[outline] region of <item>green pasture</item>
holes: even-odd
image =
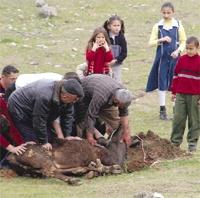
[[[155,53],[155,48],[148,47],[148,41],[153,24],[160,19],[160,5],[165,1],[159,0],[79,0],[46,0],[48,4],[57,8],[58,12],[58,16],[50,19],[43,19],[38,16],[39,8],[35,7],[35,0],[0,0],[0,69],[7,64],[12,64],[19,68],[21,73],[33,73],[50,71],[62,74],[69,71],[74,71],[77,65],[83,63],[85,59],[84,55],[87,42],[95,28],[102,25],[105,20],[112,14],[118,14],[124,19],[126,31],[125,35],[128,43],[128,56],[123,65],[123,81],[128,88],[137,94],[140,90],[144,90],[149,72]],[[135,193],[146,191],[158,192],[163,194],[167,198],[200,198],[200,145],[197,152],[192,157],[160,162],[156,167],[147,169],[129,174],[124,174],[117,176],[113,176],[101,177],[90,180],[83,179],[83,185],[76,187],[72,187],[61,181],[53,179],[14,178],[8,179],[4,178],[0,178],[0,198],[47,198],[60,198],[64,197],[75,198],[79,197],[84,198],[132,198]],[[171,130],[171,121],[159,121],[158,116],[159,110],[157,97],[157,93],[154,92],[137,99],[130,107],[130,123],[133,135],[141,131],[145,132],[150,129],[162,137],[169,138]],[[175,7],[175,16],[182,21],[187,35],[193,35],[200,38],[200,0],[173,0]],[[172,105],[170,101],[170,94],[168,94],[167,106],[169,114],[172,115]],[[187,150],[187,145],[185,139],[182,145],[182,149]]]

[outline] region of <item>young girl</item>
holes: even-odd
[[[127,56],[127,43],[125,38],[124,35],[125,30],[124,29],[124,23],[122,19],[118,16],[117,15],[113,15],[106,21],[105,22],[103,26],[107,31],[108,32],[111,43],[111,47],[114,58],[111,62],[110,65],[112,68],[112,72],[113,78],[117,80],[119,82],[121,82],[121,65],[124,60]]]
[[[191,152],[196,151],[197,147],[197,143],[200,135],[200,57],[198,54],[199,42],[197,38],[192,36],[187,39],[186,44],[186,54],[180,57],[177,63],[175,68],[174,75],[172,83],[172,99],[176,98],[175,103],[175,110],[173,122],[171,138],[171,142],[179,147],[183,140],[183,137],[186,124],[187,116],[188,118],[188,133],[187,137],[188,147],[188,151]]]
[[[113,57],[110,47],[110,41],[108,35],[106,31],[103,27],[98,27],[100,28],[96,28],[92,35],[92,36],[88,42],[88,44],[86,50],[86,58],[88,66],[87,71],[87,75],[96,73],[103,74],[108,74],[111,72],[110,71],[109,63],[112,61]]]
[[[180,21],[173,18],[174,10],[174,6],[169,2],[165,2],[161,7],[161,11],[163,19],[154,25],[152,31],[149,42],[150,45],[157,45],[156,55],[148,80],[146,90],[148,92],[153,90],[158,89],[159,102],[160,106],[160,120],[168,120],[165,104],[166,91],[169,90],[173,75],[174,67],[176,63],[178,55],[184,50],[185,46],[186,37],[184,29]]]

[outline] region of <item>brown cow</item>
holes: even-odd
[[[92,177],[95,175],[99,175],[111,173],[111,174],[123,172],[121,168],[126,158],[127,149],[125,143],[120,141],[121,137],[121,131],[120,127],[115,131],[114,131],[109,140],[110,140],[107,146],[105,147],[99,145],[93,146],[88,143],[87,140],[66,140],[58,139],[53,145],[53,150],[49,151],[45,150],[41,145],[28,145],[26,152],[18,156],[14,154],[10,154],[7,158],[11,165],[14,170],[19,173],[29,173],[40,174],[44,176],[57,178],[67,182],[72,185],[76,185],[80,184],[80,179],[72,177],[70,175],[82,175],[88,173],[88,177]]]

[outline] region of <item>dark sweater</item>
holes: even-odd
[[[110,33],[109,35],[111,43],[112,52],[115,60],[116,58],[117,60],[116,64],[122,64],[122,63],[127,56],[127,44],[126,40],[124,36],[124,34],[120,33],[118,34],[120,35],[115,36],[114,39],[110,36]]]

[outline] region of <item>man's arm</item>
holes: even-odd
[[[60,118],[56,118],[58,119],[54,120],[52,124],[56,134],[58,138],[64,139],[64,137],[60,124]]]
[[[122,139],[126,144],[130,144],[131,142],[131,136],[130,132],[129,123],[128,116],[123,116],[125,117],[120,117],[120,122],[122,126],[123,133],[122,135]]]
[[[86,116],[85,122],[86,126],[86,136],[88,140],[91,144],[95,144],[96,143],[94,138],[95,126],[96,118],[97,118],[101,108],[106,103],[106,99],[102,97],[103,96],[96,94],[98,95],[93,96],[88,108],[88,110]]]
[[[63,112],[61,116],[60,117],[60,123],[61,127],[64,137],[70,136],[72,133],[73,116],[74,114],[74,105],[72,104],[68,104],[67,107],[62,107],[65,108],[66,108]]]
[[[48,100],[44,99],[39,96],[38,97],[35,102],[33,109],[33,119],[32,117],[33,129],[35,130],[39,143],[45,144],[48,143],[47,126],[47,122],[48,116],[50,109],[49,105]]]

